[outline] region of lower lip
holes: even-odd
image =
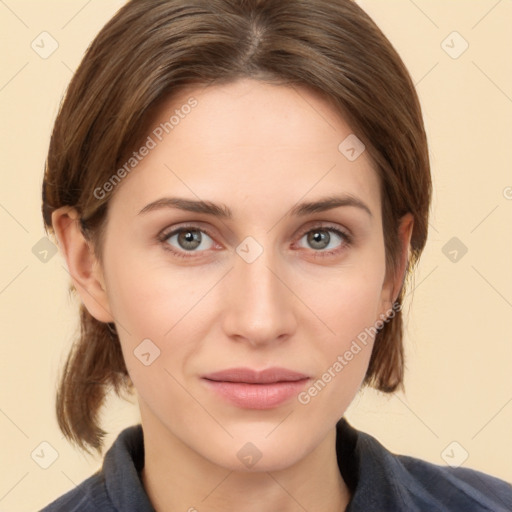
[[[253,409],[269,409],[279,406],[300,393],[309,379],[305,378],[297,381],[282,382],[265,384],[259,384],[237,383],[222,381],[215,381],[203,379],[209,387],[240,408]]]

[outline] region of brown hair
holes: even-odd
[[[417,261],[426,241],[431,190],[431,182],[427,144],[419,102],[411,79],[399,56],[381,31],[356,3],[350,0],[130,0],[104,27],[89,47],[68,88],[53,129],[43,183],[43,215],[46,229],[52,232],[51,215],[54,210],[65,205],[75,207],[80,216],[83,233],[93,241],[97,255],[101,257],[101,237],[110,194],[100,198],[93,192],[107,182],[147,134],[151,117],[162,102],[188,85],[227,83],[243,76],[279,84],[311,88],[319,92],[338,110],[365,145],[380,176],[387,269],[393,271],[399,259],[398,227],[400,218],[409,211],[414,217],[408,273]],[[59,425],[66,437],[84,449],[94,448],[100,451],[105,433],[99,426],[98,415],[107,393],[112,387],[117,393],[131,386],[114,326],[98,321],[81,305],[81,331],[69,355],[60,380],[56,406]],[[364,383],[387,393],[397,389],[403,382],[402,314],[398,307],[393,318],[379,329]],[[404,285],[397,300],[400,306],[404,295]]]

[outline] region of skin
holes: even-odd
[[[95,259],[92,246],[78,230],[76,211],[67,207],[55,211],[52,221],[73,281],[86,307],[99,321],[116,323],[128,371],[137,391],[146,452],[142,481],[156,510],[204,510],[281,511],[312,510],[329,512],[343,510],[351,497],[336,464],[335,427],[359,389],[371,356],[372,340],[306,405],[293,398],[280,406],[261,411],[237,407],[206,387],[201,374],[239,366],[261,369],[278,366],[305,373],[315,382],[351,345],[353,339],[389,311],[402,283],[413,222],[410,214],[403,217],[399,232],[403,253],[395,273],[386,272],[379,180],[366,151],[351,163],[337,147],[353,131],[323,98],[312,91],[243,79],[227,85],[190,89],[164,104],[154,125],[164,122],[193,95],[199,104],[160,142],[116,188],[109,205],[102,261]],[[138,214],[150,202],[169,196],[223,203],[234,212],[231,220],[165,207]],[[351,205],[297,217],[289,214],[297,202],[314,201],[334,193],[360,199],[370,211]],[[175,236],[162,241],[157,235],[183,226],[184,221],[204,230],[200,246],[188,252]],[[148,337],[160,350],[160,356],[146,367],[133,352]],[[264,249],[260,256],[249,264],[235,250],[248,235]],[[236,455],[248,441],[258,448],[262,458],[252,467],[246,467]],[[327,249],[315,245],[306,235],[315,229],[331,237]],[[351,243],[325,228],[335,227],[351,235]],[[188,257],[180,258],[164,247],[170,247]],[[322,257],[318,255],[331,250],[338,252]]]

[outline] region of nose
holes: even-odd
[[[277,258],[273,251],[265,249],[259,257],[250,263],[235,253],[234,266],[224,283],[225,301],[223,324],[224,331],[229,338],[248,343],[255,347],[260,347],[281,342],[293,335],[297,326],[296,307],[299,302],[289,287],[290,274],[283,261]]]

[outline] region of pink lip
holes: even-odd
[[[258,371],[247,368],[233,368],[201,376],[205,383],[212,389],[239,407],[251,409],[268,409],[278,406],[297,394],[302,390],[309,379],[308,375],[282,368],[269,368],[262,371]]]

